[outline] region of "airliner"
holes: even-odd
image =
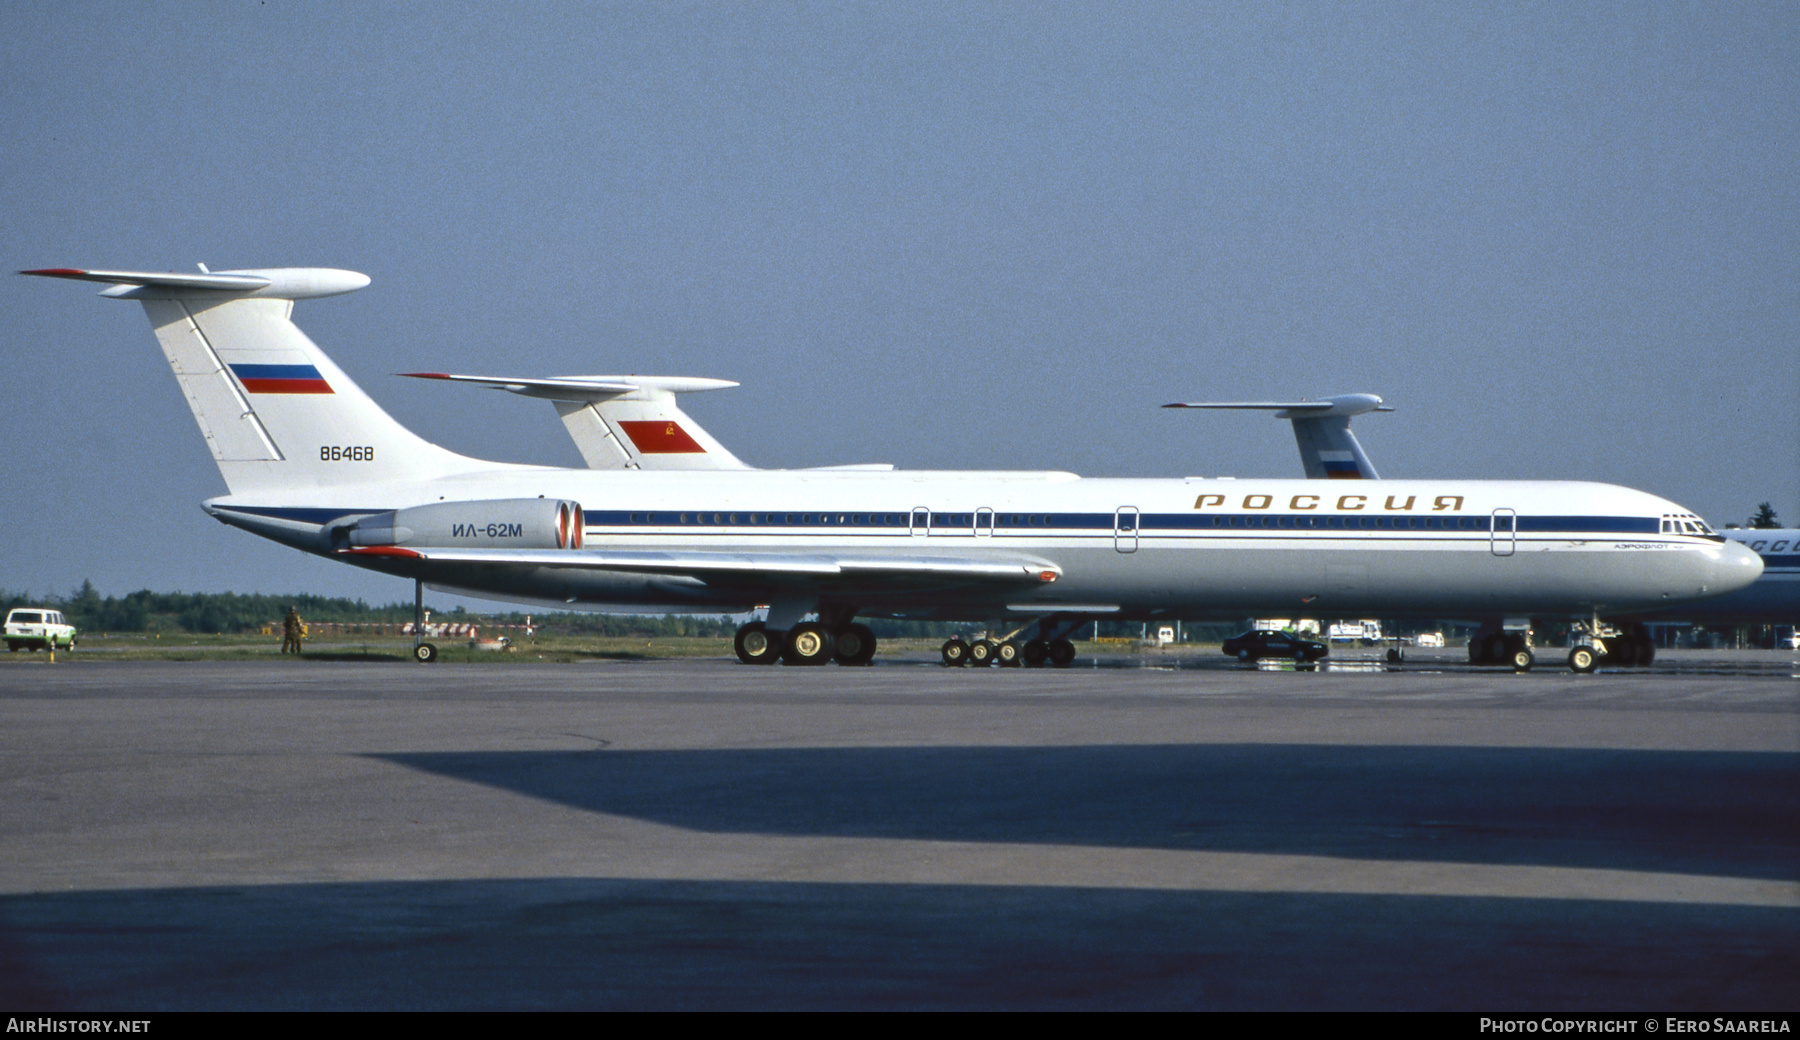
[[[587,609],[746,613],[764,604],[768,615],[737,630],[733,649],[746,664],[868,664],[877,639],[859,617],[985,620],[1018,627],[1004,640],[945,643],[945,663],[1071,664],[1070,634],[1090,620],[1234,617],[1304,612],[1345,616],[1450,615],[1475,606],[1484,615],[1593,620],[1727,594],[1755,582],[1763,567],[1755,552],[1720,537],[1682,506],[1642,492],[1599,483],[1442,480],[1325,483],[1304,480],[1088,479],[1060,471],[973,471],[564,468],[479,461],[426,442],[394,421],[291,321],[293,303],[366,288],[366,275],[323,267],[207,271],[192,274],[53,268],[20,273],[106,284],[102,297],[140,301],[223,476],[228,493],[202,505],[217,520],[303,551],[473,596]],[[1528,647],[1513,656],[1514,668],[1531,667]]]

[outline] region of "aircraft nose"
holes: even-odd
[[[1713,561],[1706,585],[1707,595],[1723,594],[1736,591],[1749,586],[1762,576],[1764,565],[1760,556],[1742,544],[1734,541],[1726,541]]]

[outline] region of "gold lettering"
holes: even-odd
[[[1243,507],[1247,509],[1266,509],[1272,504],[1272,497],[1268,495],[1250,495],[1245,497]]]
[[[1358,495],[1345,495],[1338,498],[1337,507],[1340,510],[1362,510],[1366,501],[1366,496]],[[1350,504],[1353,499],[1356,504]]]
[[[1385,509],[1393,511],[1411,510],[1415,502],[1416,496],[1408,496],[1404,504],[1399,506],[1394,505],[1397,496],[1389,495],[1386,500]]]
[[[1223,495],[1211,494],[1202,495],[1197,498],[1193,508],[1200,509],[1212,506],[1222,505],[1225,500]]]
[[[1439,511],[1450,510],[1459,511],[1463,508],[1464,496],[1441,495],[1434,500],[1433,511]]]
[[[1293,510],[1309,510],[1317,508],[1318,496],[1314,495],[1296,495],[1291,499],[1289,508]]]

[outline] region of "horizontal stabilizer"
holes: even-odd
[[[533,378],[414,372],[403,376],[485,386],[552,402],[589,469],[694,470],[749,469],[679,408],[675,395],[734,387],[737,382],[699,377],[623,375],[568,376]]]
[[[353,271],[325,268],[282,268],[189,274],[169,272],[144,272],[51,268],[19,271],[26,275],[104,283],[113,286],[100,294],[112,298],[143,299],[176,298],[197,293],[227,293],[242,297],[296,300],[337,295],[361,289],[370,284],[368,276]]]
[[[1273,411],[1276,418],[1291,420],[1307,477],[1315,479],[1379,479],[1379,475],[1349,427],[1352,416],[1374,412],[1393,412],[1394,408],[1384,404],[1379,396],[1371,394],[1346,394],[1309,401],[1281,402],[1200,402],[1167,404],[1164,408]]]
[[[693,377],[640,376],[574,376],[542,378],[498,377],[439,373],[416,372],[399,374],[406,377],[470,383],[508,391],[522,396],[561,401],[595,402],[645,390],[659,390],[675,393],[697,392],[734,387],[740,384],[728,380]]]
[[[1285,402],[1210,402],[1174,403],[1162,406],[1168,408],[1235,410],[1265,410],[1277,412],[1276,418],[1317,418],[1329,416],[1351,416],[1373,412],[1391,412],[1395,410],[1392,406],[1386,406],[1379,396],[1371,394],[1346,394],[1309,401]]]

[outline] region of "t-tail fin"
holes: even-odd
[[[362,273],[329,269],[275,269],[179,274],[44,268],[20,273],[112,284],[101,296],[140,301],[232,495],[274,490],[430,478],[482,467],[481,463],[426,442],[393,420],[290,320],[294,300],[349,293],[370,283]]]
[[[551,401],[589,469],[691,470],[751,469],[677,406],[676,394],[735,387],[735,382],[708,378],[630,375],[541,378],[494,377],[440,373],[402,373],[414,377],[475,384]]]
[[[1392,412],[1392,407],[1384,405],[1380,397],[1370,394],[1348,394],[1311,401],[1275,402],[1176,403],[1163,406],[1176,408],[1274,411],[1277,418],[1290,419],[1307,477],[1314,479],[1379,479],[1377,471],[1349,427],[1352,416],[1372,412]]]

